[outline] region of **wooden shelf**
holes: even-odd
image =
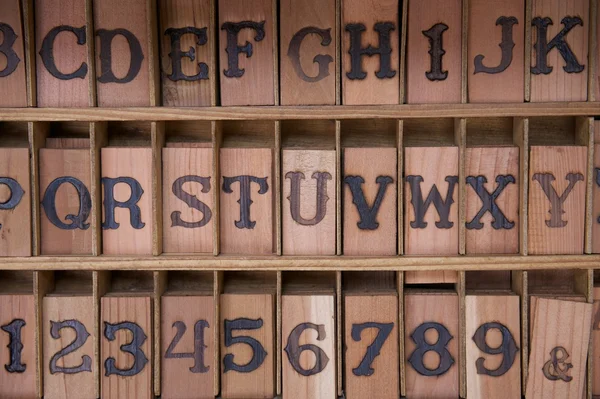
[[[545,116],[591,116],[600,115],[600,102],[573,102],[571,103],[523,103],[501,104],[439,104],[372,106],[272,106],[180,108],[160,107],[118,108],[0,108],[0,121],[19,121],[24,122],[47,121],[158,121],[181,120],[274,120],[319,119],[339,120],[348,119],[390,119],[431,118],[522,117]]]
[[[0,259],[0,270],[150,270],[154,271],[171,270],[210,270],[219,271],[234,270],[257,271],[369,271],[433,271],[437,270],[462,271],[579,269],[600,269],[600,255],[520,256],[481,256],[427,257],[398,256],[394,257],[356,257],[344,256],[322,257],[302,257],[280,256],[257,257],[213,256],[199,254],[186,256],[164,255],[152,257],[137,257],[93,256],[51,257],[47,256],[4,258]]]

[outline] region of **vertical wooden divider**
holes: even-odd
[[[36,372],[36,390],[38,398],[42,398],[44,394],[43,389],[44,385],[43,384],[44,367],[43,362],[43,350],[42,333],[43,329],[42,325],[43,297],[48,293],[54,289],[54,272],[50,271],[35,271],[33,275],[34,281],[34,285],[33,289],[34,293],[34,304],[36,325],[35,330],[35,349],[37,358],[37,362],[35,366]]]
[[[220,343],[220,320],[220,302],[219,298],[222,288],[223,272],[213,271],[213,296],[215,307],[214,318],[213,323],[215,327],[213,330],[214,331],[213,342],[215,341],[213,357],[218,360],[214,363],[215,365],[214,376],[213,391],[215,397],[219,396],[220,388]]]
[[[403,136],[404,120],[397,120],[397,137],[396,141],[397,153],[397,178],[398,182],[397,187],[397,255],[404,255],[404,214],[403,210],[404,202],[404,196],[403,192],[404,186],[403,176],[404,162],[404,155]]]
[[[462,24],[461,51],[461,103],[468,103],[468,62],[469,64],[468,55],[468,43],[469,21],[469,0],[462,0]],[[464,153],[460,155],[460,159],[463,159]]]
[[[399,362],[400,380],[400,393],[402,397],[406,397],[406,380],[405,353],[405,336],[404,332],[405,328],[404,305],[404,272],[398,270],[397,275],[398,305],[398,332],[399,330],[398,339],[399,356],[398,358]]]
[[[101,320],[101,313],[100,303],[101,297],[107,293],[110,285],[110,271],[94,271],[92,276],[93,280],[93,291],[94,313],[94,353],[96,361],[92,368],[93,370],[96,389],[96,397],[100,397],[101,392],[100,391],[103,362],[101,358],[100,344],[102,339]]]
[[[459,155],[458,174],[459,178],[458,205],[459,209],[458,213],[459,233],[459,255],[466,255],[466,226],[465,222],[466,216],[466,187],[465,164],[466,130],[467,132],[467,120],[463,118],[459,119],[455,119],[455,144],[459,149]]]
[[[92,174],[90,190],[93,211],[91,223],[92,233],[92,256],[100,256],[102,252],[102,196],[101,173],[101,148],[108,145],[107,122],[90,122],[90,128],[91,174]]]
[[[458,274],[458,281],[456,285],[456,289],[459,301],[459,357],[458,361],[459,371],[459,392],[460,398],[466,398],[467,392],[467,380],[466,359],[467,361],[466,352],[466,342],[467,338],[466,335],[466,272],[461,270]]]
[[[154,362],[153,366],[154,390],[154,395],[160,396],[161,392],[161,362],[162,358],[161,353],[161,298],[167,287],[167,271],[154,271],[153,275],[154,293],[153,297],[154,307],[154,314],[153,318],[154,326]]]
[[[222,123],[219,121],[211,121],[211,137],[213,152],[213,163],[212,168],[213,182],[213,200],[214,208],[213,212],[215,216],[213,220],[213,255],[216,256],[220,253],[220,174],[220,162],[219,160],[220,150],[222,143]],[[216,302],[218,304],[218,298],[215,298]],[[219,342],[217,339],[215,342]]]
[[[88,74],[89,78],[88,83],[89,107],[97,107],[96,75],[95,50],[95,31],[93,15],[93,7],[92,0],[86,0],[85,5],[86,23],[88,27],[86,31],[87,54],[88,64]]]
[[[151,136],[152,158],[152,198],[153,232],[152,255],[157,256],[163,252],[163,243],[162,234],[163,230],[162,205],[162,149],[165,143],[165,122],[151,122]]]
[[[36,57],[35,44],[35,29],[34,6],[34,0],[25,0],[23,3],[23,25],[24,37],[25,59],[26,74],[27,96],[27,102],[29,107],[33,107],[37,106],[37,93],[36,72],[35,61]]]
[[[342,156],[341,133],[341,120],[335,120],[336,160],[336,174],[338,177],[336,180],[336,255],[342,255],[342,244],[343,240],[342,233],[342,227],[343,223],[342,216],[342,182],[343,178],[342,173]]]
[[[399,74],[400,72],[399,81],[400,86],[399,91],[399,104],[406,104],[406,88],[407,84],[406,79],[406,60],[407,56],[406,52],[407,38],[408,16],[408,0],[404,0],[402,3],[401,29],[400,46],[400,59]],[[402,382],[401,387],[403,394],[401,395],[405,395],[404,390],[404,385]],[[401,225],[398,229],[403,228]]]
[[[280,91],[279,84],[280,80],[279,71],[279,46],[278,42],[279,38],[279,29],[278,25],[279,19],[279,0],[272,0],[272,22],[273,30],[272,28],[273,36],[273,73],[274,103],[275,107],[280,105]]]
[[[336,362],[337,394],[339,397],[343,396],[343,354],[343,323],[342,278],[342,271],[336,271],[336,308],[335,312],[336,324],[336,347],[337,353],[336,358]]]
[[[282,188],[281,177],[282,173],[281,150],[281,121],[275,121],[274,132],[274,150],[275,190],[275,223],[276,245],[276,256],[282,256],[282,194],[281,196]]]
[[[587,174],[586,189],[585,222],[584,245],[584,254],[592,254],[592,227],[594,222],[593,217],[593,201],[594,173],[594,119],[587,117],[578,117],[576,120],[576,144],[580,145],[587,146]]]
[[[465,164],[467,124],[467,118],[455,119],[455,143],[459,149],[459,162],[458,166],[459,186],[459,190],[458,194],[459,204],[458,220],[459,226],[459,256],[464,256],[466,253],[466,187]],[[459,302],[459,392],[460,398],[465,398],[467,391],[466,382],[467,378],[466,363],[466,271],[459,271],[456,288]],[[468,0],[463,0],[463,10],[462,67],[462,92],[461,92],[463,103],[466,102],[467,87],[466,70],[466,62],[465,64],[467,42],[466,37],[466,14],[468,14]]]
[[[532,38],[532,25],[531,27],[532,19],[532,0],[525,0],[525,37],[524,60],[525,64],[524,73],[525,73],[524,80],[524,102],[530,102],[531,94],[531,60]],[[523,183],[526,180],[522,180]]]
[[[277,270],[276,275],[277,282],[276,283],[276,352],[276,395],[280,396],[282,393],[282,363],[283,359],[281,355],[282,351],[282,281],[282,272]]]
[[[148,22],[146,25],[149,44],[148,49],[149,87],[150,101],[149,105],[153,107],[161,105],[161,86],[160,81],[161,71],[159,55],[158,21],[157,4],[157,0],[146,0],[147,4],[146,8],[148,11]],[[155,212],[155,214],[154,220],[160,219]],[[156,209],[162,210],[162,202],[161,207]],[[158,150],[160,154],[163,150]],[[162,227],[160,231],[162,232]]]
[[[520,304],[521,332],[520,330],[521,340],[520,356],[521,364],[521,391],[523,394],[526,390],[529,346],[528,321],[528,282],[527,273],[523,271],[513,271],[511,274],[511,289],[520,296]]]
[[[598,14],[598,4],[596,0],[591,0],[589,7],[589,36],[588,43],[589,47],[588,56],[588,94],[587,101],[592,102],[597,101],[597,95],[598,87],[597,83],[598,71],[598,43],[597,36],[598,22],[597,18]]]
[[[32,223],[32,256],[39,256],[41,251],[40,230],[39,173],[39,149],[45,145],[45,141],[49,133],[49,122],[28,122],[28,134],[30,157],[30,170],[32,174],[30,191],[31,195],[32,211],[31,217]]]
[[[336,105],[341,105],[342,101],[341,84],[342,84],[341,65],[342,56],[341,51],[342,47],[341,42],[342,37],[341,28],[342,27],[341,22],[342,17],[341,8],[341,0],[336,0],[335,9],[336,7],[336,29],[337,35],[335,54],[335,65],[337,65],[335,70],[336,80]]]

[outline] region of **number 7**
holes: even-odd
[[[379,331],[372,344],[368,346],[364,357],[358,366],[352,370],[353,374],[357,376],[370,376],[374,373],[374,369],[370,367],[374,360],[380,353],[380,351],[394,327],[394,323],[389,323],[385,324],[383,323],[367,322],[369,323],[357,324],[353,324],[351,332],[351,337],[355,342],[359,342],[361,339],[361,334],[364,329],[373,328],[377,328]]]

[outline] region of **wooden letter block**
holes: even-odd
[[[212,102],[211,87],[216,83],[210,80],[210,76],[214,76],[214,71],[209,70],[215,67],[212,61],[213,53],[211,49],[215,47],[213,25],[211,21],[213,11],[211,0],[160,0],[160,21],[161,53],[163,105],[176,107],[195,106],[210,106]]]
[[[0,58],[0,93],[6,93],[0,97],[0,107],[24,107],[28,106],[27,93],[26,70],[24,50],[24,39],[22,19],[22,0],[4,0],[0,2],[0,34],[2,50]],[[10,96],[5,94],[10,92]]]
[[[39,151],[40,167],[40,183],[41,237],[41,254],[46,255],[92,255],[92,241],[91,216],[93,212],[90,192],[91,182],[90,149],[48,149],[44,148]]]
[[[521,399],[520,334],[520,303],[518,295],[466,295],[466,339],[467,397],[498,399],[510,398]]]
[[[37,392],[36,371],[37,356],[35,342],[36,320],[33,295],[8,295],[2,294],[0,298],[0,349],[0,361],[3,365],[0,369],[0,398],[29,398],[40,397]]]
[[[573,0],[568,2],[560,0],[532,0],[531,53],[531,102],[587,101],[587,84],[589,68],[588,59],[589,11],[589,0]]]
[[[524,34],[526,25],[524,0],[469,0],[468,58],[468,88],[469,102],[476,103],[509,102],[517,103],[524,101],[524,49],[525,39]]]
[[[272,254],[274,250],[274,233],[273,222],[274,197],[273,192],[274,188],[272,154],[272,149],[225,148],[220,150],[220,163],[222,182],[220,198],[220,204],[221,252],[228,254]]]
[[[384,294],[371,295],[367,294],[345,294],[344,303],[345,329],[344,336],[346,352],[344,362],[346,381],[345,389],[346,399],[360,399],[368,397],[384,399],[395,399],[399,397],[399,363],[398,340],[398,295]]]
[[[127,397],[146,398],[152,398],[152,350],[153,346],[152,325],[152,299],[148,296],[107,296],[101,298],[102,317],[101,332],[103,336],[101,342],[101,358],[102,370],[101,384],[102,398],[123,398]]]
[[[440,293],[412,292],[405,295],[405,341],[406,397],[413,399],[426,398],[430,399],[441,398],[458,398],[459,392],[459,354],[458,296],[454,293]]]
[[[42,107],[85,107],[93,105],[90,98],[90,77],[88,71],[88,66],[93,60],[89,59],[89,45],[87,41],[87,34],[91,27],[86,20],[86,1],[80,0],[35,0],[35,28],[37,83],[37,106]]]
[[[532,325],[532,336],[530,345],[529,372],[526,393],[527,399],[539,399],[553,397],[570,399],[581,398],[585,390],[587,353],[589,344],[592,314],[592,304],[543,298],[538,298],[533,317],[535,321]]]
[[[210,399],[214,398],[214,375],[216,367],[215,360],[214,323],[214,314],[215,302],[213,296],[174,296],[166,295],[161,298],[162,311],[161,330],[161,364],[162,372],[161,393],[164,398],[180,399],[189,398]]]
[[[124,107],[151,106],[151,97],[150,82],[154,78],[150,76],[149,65],[151,55],[149,51],[149,22],[151,10],[147,9],[151,3],[146,0],[94,0],[94,26],[96,30],[96,59],[97,91],[98,107]]]
[[[342,0],[342,27],[343,31],[342,40],[342,84],[343,104],[350,105],[373,104],[398,104],[400,100],[400,50],[399,39],[400,35],[399,12],[400,8],[398,0]]]
[[[408,19],[406,57],[406,99],[408,103],[461,103],[461,96],[462,68],[461,64],[462,22],[462,6],[460,0],[408,0]]]
[[[223,399],[262,398],[272,398],[275,394],[275,351],[274,294],[232,294],[226,293],[221,296],[221,355],[222,359],[221,376],[221,395]]]
[[[148,148],[104,148],[101,150],[102,164],[103,202],[103,253],[115,255],[152,255],[152,171],[152,150]]]
[[[407,147],[405,151],[405,184],[404,197],[405,203],[404,234],[404,252],[408,255],[458,255],[458,203],[459,199],[458,170],[458,147]],[[449,283],[456,282],[457,276],[456,272],[441,272],[406,272],[405,277],[407,283]]]
[[[283,150],[283,206],[283,255],[336,255],[336,156],[335,151],[320,150]]]
[[[519,252],[519,172],[519,147],[487,147],[485,148],[467,148],[465,161],[466,173],[466,248],[467,254],[514,254]]]
[[[282,333],[283,345],[282,355],[283,396],[301,399],[332,398],[337,398],[336,389],[336,343],[334,295],[282,295]]]
[[[393,148],[345,148],[344,153],[344,182],[343,250],[345,255],[397,255],[397,150]]]
[[[220,65],[221,75],[220,80],[221,102],[222,106],[247,105],[275,105],[274,88],[274,55],[273,0],[265,0],[242,1],[236,0],[218,0],[219,7],[218,11],[220,35],[219,45],[220,49]]]
[[[282,0],[280,6],[280,17],[281,101],[281,105],[336,105],[336,78],[338,67],[336,52],[338,37],[336,29],[336,0]]]
[[[585,202],[587,171],[587,148],[579,146],[560,147],[531,146],[530,160],[528,249],[530,254],[582,254],[584,242]]]
[[[164,253],[213,253],[213,215],[214,209],[213,190],[217,190],[212,170],[213,162],[212,148],[164,148],[162,152],[163,170],[163,247]]]
[[[94,304],[92,295],[84,296],[47,296],[43,298],[43,355],[44,385],[44,398],[53,399],[96,399],[96,386],[93,371],[97,366],[94,344],[95,340],[94,321]]]
[[[29,150],[25,148],[0,148],[0,256],[31,256],[32,252],[31,245],[31,207],[29,161]]]
[[[592,342],[593,346],[592,357],[593,366],[592,368],[593,372],[592,381],[592,393],[593,397],[600,396],[600,287],[594,287],[593,295],[594,295],[592,330]]]

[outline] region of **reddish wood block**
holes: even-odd
[[[1,44],[5,45],[7,38],[14,42],[10,48],[12,52],[7,51],[11,58],[10,64],[5,54],[0,57],[0,73],[4,76],[0,78],[0,93],[11,93],[7,95],[0,96],[0,107],[24,107],[28,106],[27,93],[26,71],[24,45],[24,36],[22,20],[23,17],[22,0],[3,0],[0,4],[0,24],[5,24],[6,26],[0,30],[2,39]]]

